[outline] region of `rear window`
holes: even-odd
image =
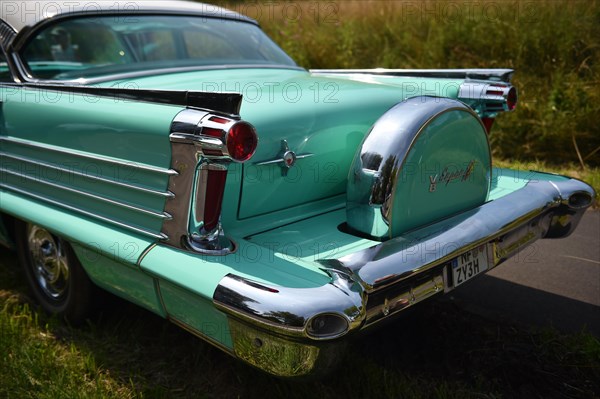
[[[297,65],[256,26],[247,22],[203,17],[179,16],[137,16],[130,18],[106,16],[64,20],[39,31],[22,49],[21,55],[32,75],[37,78],[60,80],[83,78],[161,68],[172,68],[190,66],[249,65],[262,64],[292,66]]]

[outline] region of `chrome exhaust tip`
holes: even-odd
[[[593,196],[588,192],[583,191],[579,191],[572,194],[566,199],[565,203],[569,208],[574,209],[581,209],[589,207],[593,201]]]

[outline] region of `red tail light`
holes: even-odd
[[[204,228],[207,231],[211,231],[218,226],[227,174],[227,170],[217,170],[209,169],[207,172],[207,186],[204,207],[204,216],[203,214]]]
[[[516,88],[512,87],[511,87],[507,95],[507,104],[508,110],[514,110],[517,104],[517,92]]]
[[[489,134],[493,125],[495,119],[493,118],[484,117],[480,120],[482,120],[483,124],[485,127],[487,133]]]
[[[220,124],[225,124],[231,121],[228,119],[216,116],[213,116],[209,118],[209,120]]]
[[[254,127],[248,123],[244,122],[238,122],[230,128],[227,134],[226,143],[229,155],[235,162],[244,162],[251,158],[255,151],[258,143],[258,139]]]

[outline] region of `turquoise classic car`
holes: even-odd
[[[0,26],[0,243],[17,252],[27,280],[42,308],[75,323],[85,319],[100,289],[124,298],[167,319],[234,356],[271,374],[288,377],[315,375],[332,369],[352,336],[381,324],[421,301],[446,293],[496,266],[539,238],[563,238],[571,233],[596,195],[589,185],[575,179],[538,172],[506,170],[492,167],[488,137],[495,118],[517,106],[517,92],[510,82],[513,70],[304,70],[271,41],[252,19],[214,6],[184,2],[110,2],[2,2]]]

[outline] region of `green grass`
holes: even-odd
[[[29,302],[22,294],[22,287],[14,286],[17,281],[13,270],[7,270],[4,264],[1,264],[0,293],[0,397],[12,398],[103,397],[110,394],[121,397],[133,397],[131,388],[111,377],[109,372],[97,366],[94,355],[71,341],[61,339],[61,333],[65,328],[55,322],[44,318],[30,308]],[[14,259],[9,259],[12,264]]]
[[[538,330],[494,321],[466,313],[452,301],[440,301],[424,305],[382,330],[354,341],[345,356],[337,376],[318,381],[292,381],[273,378],[241,363],[173,325],[135,306],[116,300],[86,326],[75,329],[40,314],[29,301],[21,279],[15,269],[16,257],[4,250],[0,256],[0,397],[13,398],[226,398],[269,398],[273,397],[300,398],[476,398],[592,398],[600,396],[600,341],[590,333],[563,334],[551,329]]]
[[[259,2],[220,2],[236,10],[257,18],[267,33],[304,68],[512,68],[516,70],[513,82],[520,92],[519,103],[516,111],[500,117],[493,130],[492,143],[495,155],[505,159],[542,160],[549,165],[561,165],[566,162],[600,166],[600,3],[596,0],[538,0],[503,0],[491,2],[426,0],[422,2],[383,1]]]

